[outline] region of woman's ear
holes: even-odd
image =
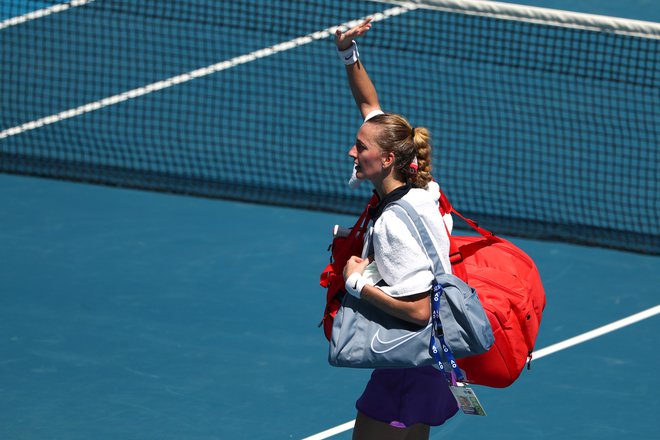
[[[390,153],[384,153],[383,155],[382,164],[383,168],[391,166],[394,162],[395,156],[393,152],[388,152]]]

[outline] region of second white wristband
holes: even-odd
[[[344,64],[349,65],[353,64],[357,62],[359,58],[359,53],[357,47],[357,43],[354,41],[352,41],[352,45],[346,49],[342,50],[336,49],[339,57],[344,63]]]
[[[354,272],[354,273],[350,275],[346,281],[345,286],[347,292],[353,296],[359,299],[361,296],[361,292],[365,285],[368,284],[367,279],[363,275],[358,272]]]

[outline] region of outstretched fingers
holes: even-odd
[[[363,35],[369,30],[370,30],[372,25],[371,22],[373,18],[372,17],[368,17],[361,23],[345,32],[343,32],[339,27],[335,32],[335,41],[337,46],[339,50],[344,50],[351,46],[352,42],[354,39]]]

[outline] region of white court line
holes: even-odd
[[[354,428],[355,420],[350,421],[343,424],[306,438],[301,440],[323,440]]]
[[[559,351],[587,341],[622,328],[635,323],[654,316],[660,313],[660,304],[656,306],[622,319],[558,343],[552,345],[534,352],[533,359],[539,359]],[[323,440],[351,429],[354,427],[355,419],[343,424],[303,439],[301,440]]]
[[[570,347],[587,341],[638,322],[656,315],[660,313],[660,304],[656,306],[622,319],[574,337],[539,350],[533,353],[533,359],[538,359]]]
[[[69,2],[57,4],[49,7],[37,10],[18,16],[10,18],[0,22],[0,30],[23,23],[67,10],[71,8],[85,5],[93,2],[96,0],[73,0]]]
[[[364,19],[357,19],[281,43],[205,67],[144,86],[77,107],[6,129],[0,132],[0,140],[15,135],[94,111],[154,92],[244,64],[269,56],[305,45],[318,40],[324,39],[332,35],[338,27],[350,28],[360,23]],[[411,4],[388,9],[370,16],[374,22],[384,20],[416,9],[415,5]]]

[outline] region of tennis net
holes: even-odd
[[[440,0],[420,2],[334,2],[329,0],[291,1],[177,1],[81,0],[69,2],[0,0],[0,171],[80,181],[355,214],[361,211],[371,191],[366,184],[354,191],[345,185],[353,164],[346,154],[361,123],[332,43],[332,29],[368,15],[378,21],[361,42],[362,58],[376,85],[384,109],[404,114],[415,125],[430,128],[434,147],[434,176],[458,209],[497,233],[573,242],[660,254],[659,142],[660,116],[660,24],[469,0]]]

